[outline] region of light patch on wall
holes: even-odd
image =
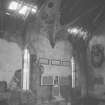
[[[22,54],[21,50],[17,44],[16,43],[12,43],[5,41],[7,40],[0,39],[0,81],[4,80],[8,82],[10,81],[15,71],[22,68]]]
[[[92,46],[98,44],[103,44],[101,45],[105,46],[105,36],[104,35],[102,36],[95,36],[90,40],[89,45],[90,51],[92,47]]]

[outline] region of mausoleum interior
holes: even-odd
[[[0,105],[105,105],[105,42],[105,0],[0,0]]]

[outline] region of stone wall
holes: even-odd
[[[43,66],[43,72],[41,76],[43,77],[44,76],[53,76],[51,77],[62,76],[67,77],[71,75],[72,74],[71,71],[72,73],[71,66],[71,62],[70,62],[72,55],[72,47],[68,41],[60,41],[56,43],[54,48],[52,48],[49,41],[46,36],[40,35],[39,34],[39,38],[37,38],[38,40],[30,42],[32,43],[30,44],[29,45],[30,53],[37,56],[37,62],[41,58],[52,59],[59,60],[68,61],[69,63],[69,65],[67,66],[60,66],[48,64],[47,65],[43,64],[42,63],[41,66]],[[35,89],[37,92],[39,91],[40,97],[42,97],[42,99],[48,99],[52,93],[52,91],[50,87],[48,86],[39,86],[38,88],[36,87],[38,86],[34,87],[38,89],[38,90]],[[37,85],[42,85],[41,84],[41,78],[37,77],[34,82],[35,85],[38,82],[38,84]],[[40,66],[39,67],[39,69],[35,66],[32,70],[36,72],[32,75],[37,74],[34,76],[38,76],[39,73],[35,70],[39,70],[40,70]],[[65,89],[65,93],[67,93],[66,91],[69,91]],[[39,66],[40,65],[40,63],[39,61],[38,64],[39,62]],[[33,36],[35,35],[34,33]],[[36,80],[36,83],[35,82]]]
[[[89,44],[89,50],[88,55],[89,53],[89,60],[88,58],[89,62],[89,71],[93,74],[91,75],[93,87],[92,91],[89,92],[93,94],[96,96],[101,97],[99,98],[104,98],[105,96],[105,59],[104,61],[105,57],[104,59],[105,55],[105,39],[104,35],[100,35],[102,36],[94,36],[91,40]],[[100,47],[96,47],[96,56],[94,52],[94,58],[92,58],[91,53],[92,55],[92,50],[93,46],[98,46]],[[92,64],[92,59],[94,59],[95,65],[93,62]],[[102,61],[101,63],[101,59],[103,59]]]
[[[22,68],[22,52],[19,46],[15,43],[6,41],[7,40],[1,39],[0,40],[0,81],[7,81],[8,84],[12,78],[13,74],[14,76],[15,71]]]

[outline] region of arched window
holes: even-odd
[[[23,58],[23,68],[22,77],[23,75],[22,86],[23,90],[29,90],[30,78],[30,54],[28,49],[26,49],[28,48],[24,49]]]

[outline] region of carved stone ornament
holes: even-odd
[[[91,51],[91,62],[93,66],[97,68],[97,67],[101,67],[104,61],[104,47],[100,44],[95,44],[97,45],[93,45]]]

